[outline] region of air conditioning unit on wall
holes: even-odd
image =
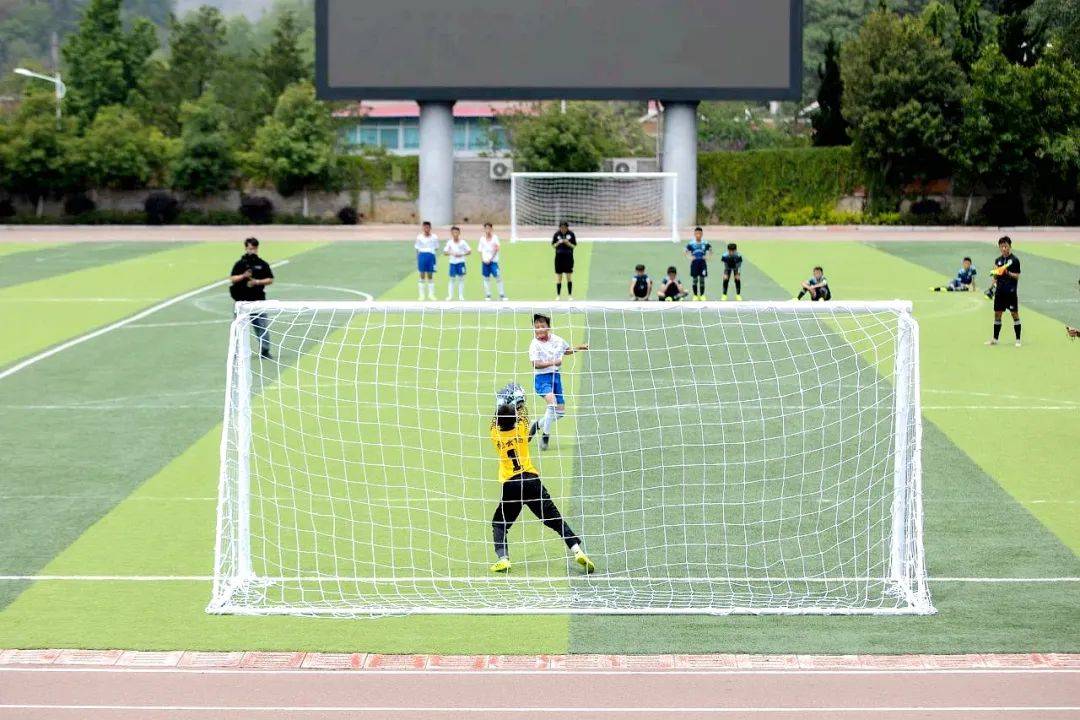
[[[638,160],[635,158],[615,158],[610,161],[611,163],[612,171],[618,173],[636,173],[638,170]]]
[[[513,160],[509,158],[490,159],[489,166],[489,176],[491,180],[502,181],[509,181],[514,170]]]

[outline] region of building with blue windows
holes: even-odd
[[[391,154],[404,155],[419,154],[419,105],[410,101],[362,101],[334,113],[339,122],[341,138],[345,149],[360,153],[365,148],[381,147]],[[531,109],[518,103],[498,102],[460,101],[454,105],[454,148],[456,157],[496,156],[506,154],[509,148],[505,130],[498,120],[499,116],[515,112],[527,112]]]

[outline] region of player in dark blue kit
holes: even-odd
[[[723,293],[721,298],[722,302],[727,300],[729,284],[730,279],[734,276],[736,292],[736,300],[741,302],[741,267],[743,260],[741,253],[739,254],[736,243],[731,243],[727,245],[727,250],[721,255],[721,261],[724,267],[723,274]]]
[[[812,276],[806,281],[802,283],[801,289],[795,300],[800,300],[809,293],[810,301],[828,301],[832,299],[831,289],[821,266],[815,266],[812,272]]]
[[[708,275],[707,261],[712,258],[712,248],[711,244],[703,241],[703,230],[700,226],[694,229],[694,240],[687,245],[685,251],[686,255],[691,258],[691,265],[690,272],[692,280],[692,290],[694,300],[705,301],[705,281]]]
[[[962,265],[955,278],[946,286],[939,286],[931,289],[935,292],[939,292],[943,291],[952,292],[970,292],[976,289],[974,281],[977,272],[973,265],[970,257],[964,257],[962,261]]]

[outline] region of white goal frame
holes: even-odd
[[[513,172],[510,179],[510,228],[511,242],[528,241],[551,241],[551,234],[520,233],[519,187],[521,182],[530,179],[571,179],[632,181],[642,179],[656,179],[664,181],[664,195],[661,201],[664,215],[659,226],[609,225],[593,225],[574,223],[570,227],[579,240],[619,242],[645,242],[670,239],[674,244],[680,241],[678,222],[678,174],[671,172],[640,172],[630,173],[608,172],[577,173],[537,172]],[[669,228],[671,235],[661,237],[658,229]],[[550,233],[557,231],[557,224],[550,227]]]
[[[239,304],[230,332],[225,404],[221,442],[213,589],[208,614],[367,616],[411,614],[596,614],[619,615],[924,615],[936,613],[929,593],[923,536],[922,475],[922,431],[919,362],[919,327],[912,315],[912,303],[904,301],[768,302],[633,303],[624,301],[559,303],[503,302],[265,301]],[[897,318],[896,343],[906,351],[897,351],[891,378],[883,377],[896,387],[893,399],[895,451],[891,459],[893,474],[888,573],[867,577],[845,576],[842,580],[882,582],[888,595],[898,599],[897,607],[680,607],[456,607],[436,605],[411,607],[339,607],[247,606],[233,601],[239,589],[297,580],[324,583],[373,581],[365,577],[259,577],[253,570],[251,536],[251,396],[253,353],[251,315],[261,313],[302,311],[407,313],[468,312],[482,313],[532,312],[583,313],[599,310],[714,315],[721,319],[742,311],[763,311],[827,317],[839,310],[854,313],[894,312]],[[391,582],[441,581],[491,583],[501,578],[472,576],[445,578],[389,577]],[[768,577],[769,582],[829,582],[837,578]],[[732,577],[689,578],[685,581],[728,581]],[[633,577],[610,577],[614,583],[635,581]],[[558,578],[534,577],[541,582]]]

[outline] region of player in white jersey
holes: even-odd
[[[533,318],[534,338],[529,347],[529,357],[535,373],[534,388],[537,394],[544,398],[547,408],[542,418],[534,423],[533,432],[540,428],[542,432],[540,450],[548,450],[551,426],[565,415],[565,402],[560,371],[564,357],[590,349],[587,344],[580,344],[572,347],[562,338],[550,332],[551,320],[547,315],[535,314]]]
[[[455,283],[458,289],[458,299],[464,301],[464,290],[466,270],[465,258],[472,252],[468,244],[461,236],[460,227],[454,226],[451,229],[451,238],[446,244],[443,251],[449,258],[449,284],[447,302],[453,299]]]
[[[493,232],[493,227],[491,223],[484,223],[483,232],[478,244],[478,248],[482,262],[482,277],[485,294],[485,300],[491,301],[490,278],[495,278],[501,300],[507,300],[504,285],[499,266],[500,240]]]
[[[429,300],[435,300],[434,279],[434,274],[436,267],[437,254],[440,244],[438,237],[432,231],[432,224],[425,220],[422,225],[422,232],[417,235],[414,247],[416,254],[419,277],[418,285],[419,291],[419,300],[423,302],[424,298],[425,283],[427,286],[427,295]]]

